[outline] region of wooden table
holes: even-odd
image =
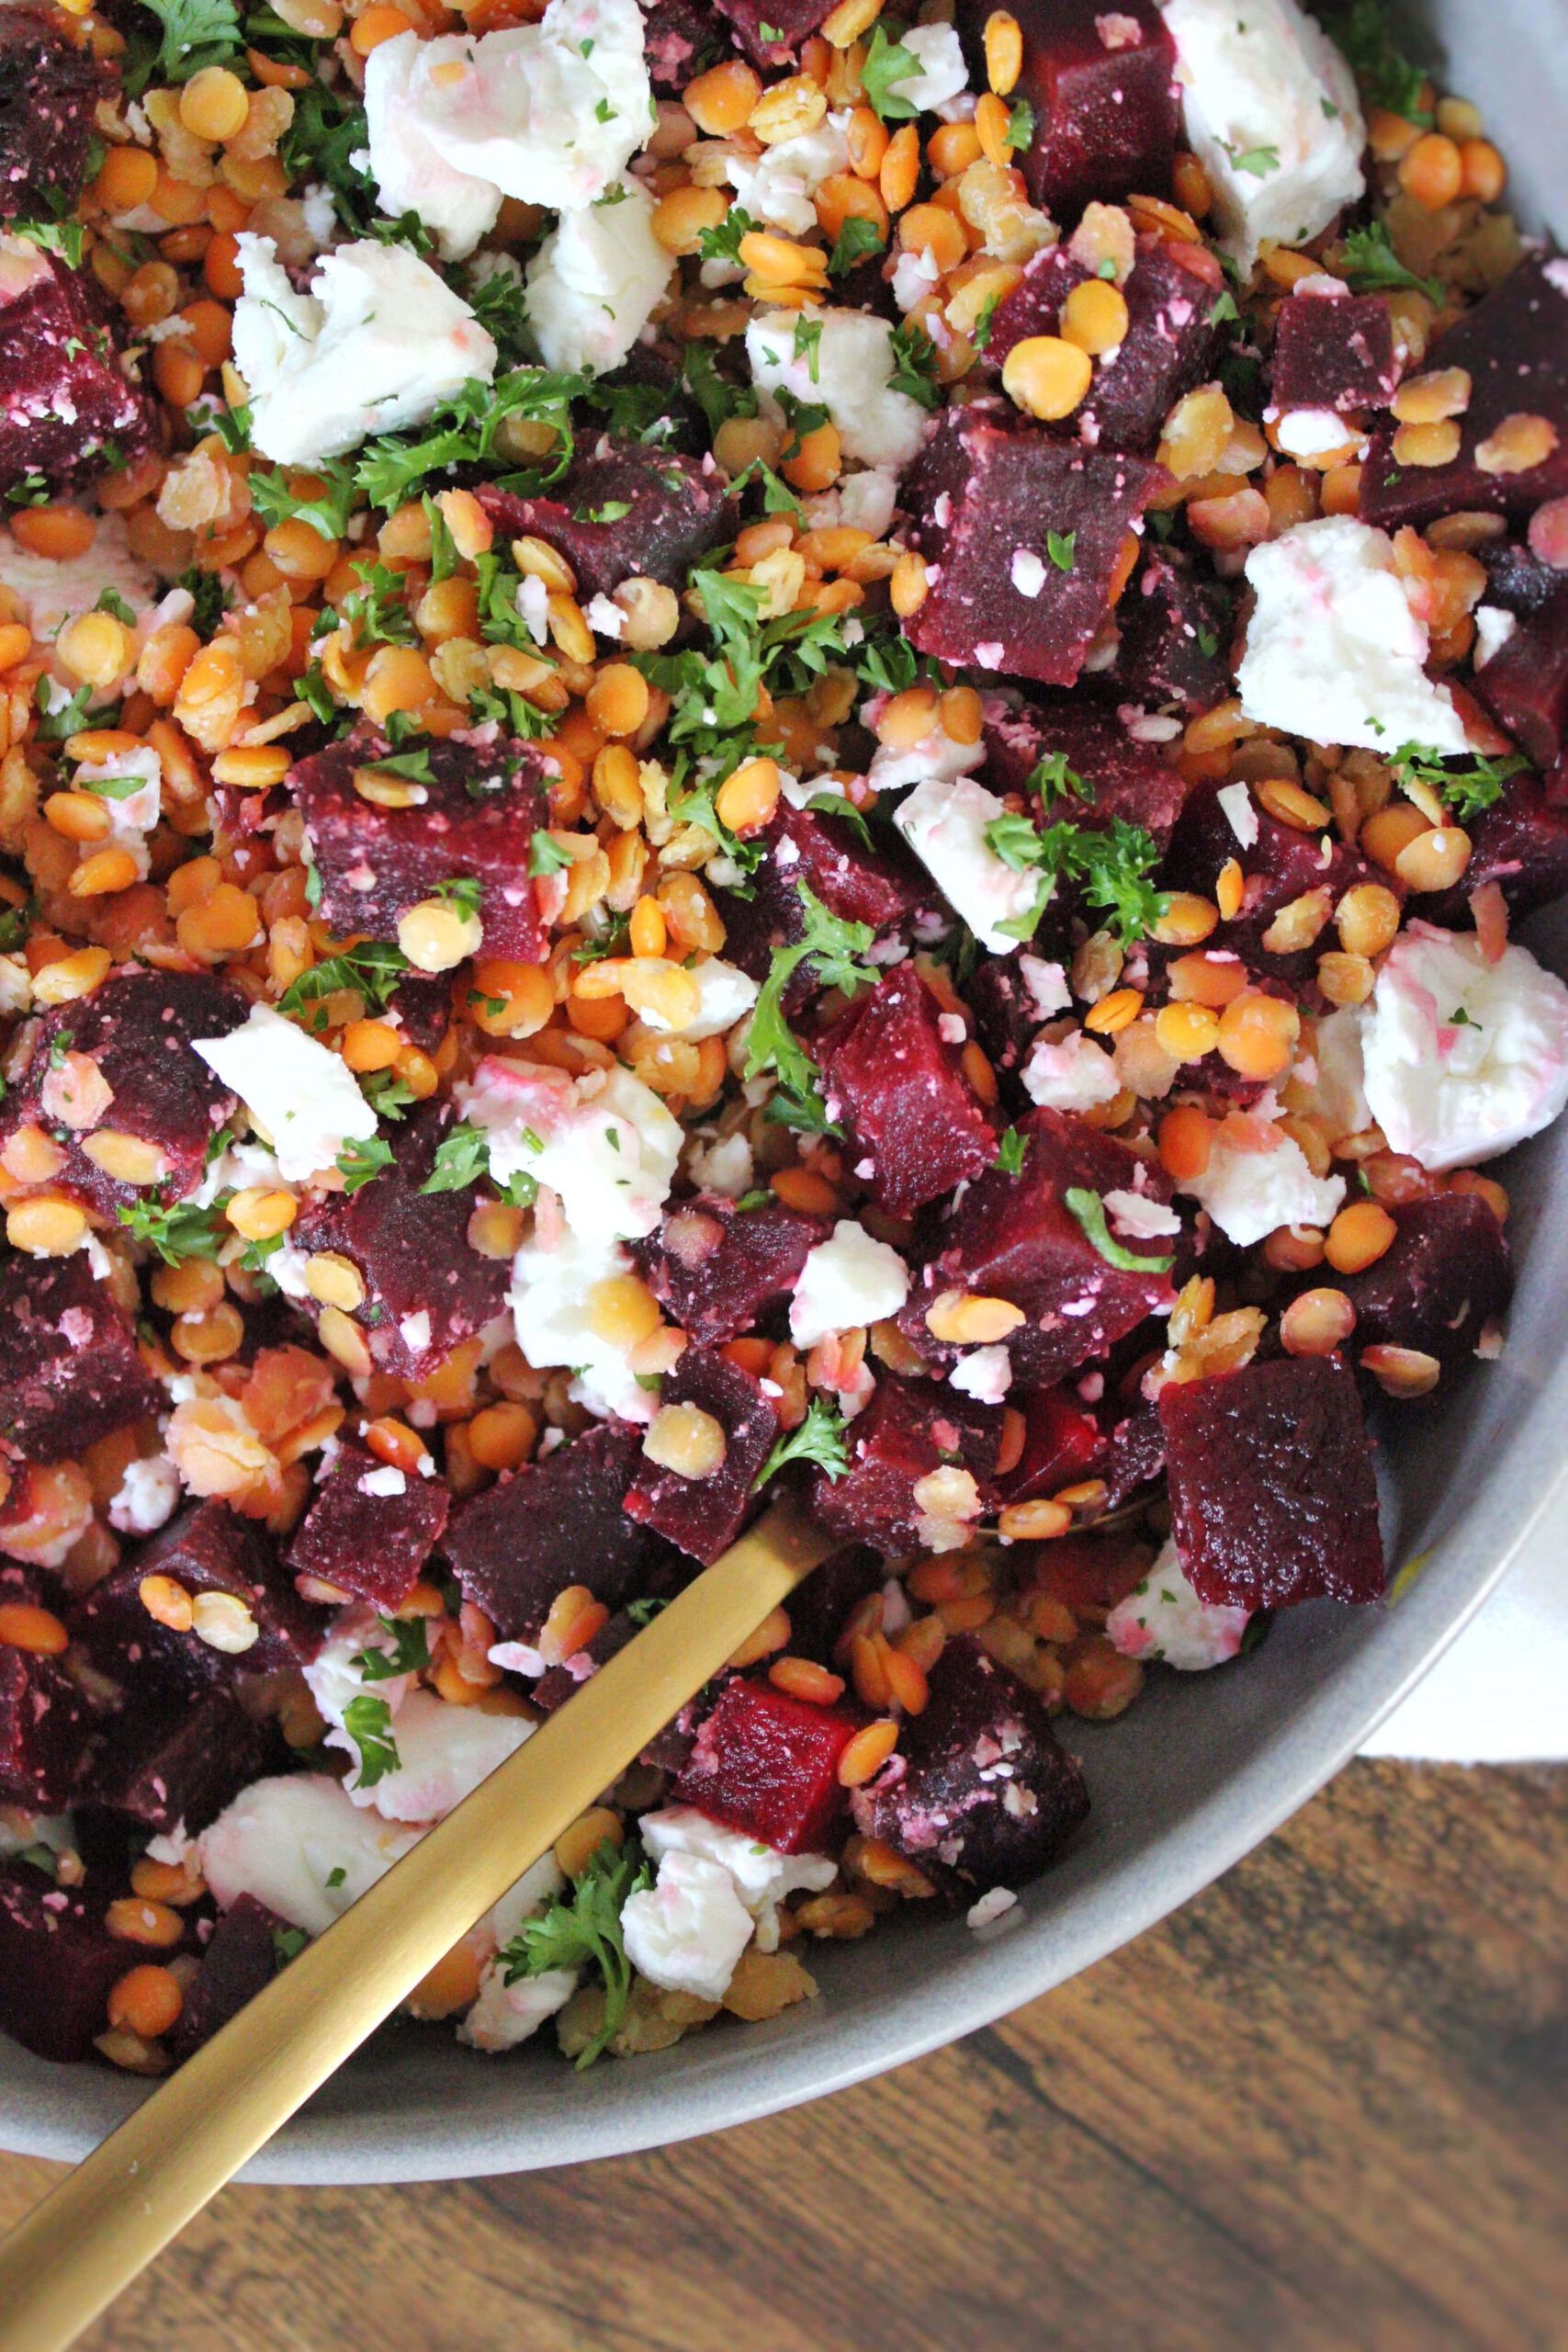
[[[840,2098],[703,2142],[600,2166],[446,2186],[363,2191],[231,2189],[87,2342],[125,2352],[1563,2352],[1568,2337],[1568,1771],[1479,1771],[1359,1763],[1234,1873],[1156,1932],[994,2030]],[[48,2183],[52,2166],[0,2157],[0,2222],[9,2223]]]

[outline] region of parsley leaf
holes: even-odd
[[[829,269],[830,277],[845,276],[862,261],[883,249],[883,238],[875,221],[864,215],[852,213],[846,216],[829,255]]]
[[[1110,915],[1111,933],[1124,946],[1144,934],[1166,910],[1168,895],[1154,887],[1151,877],[1159,859],[1156,845],[1145,830],[1117,817],[1104,829],[1084,827],[1064,819],[1039,833],[1025,816],[1003,815],[985,827],[986,844],[1016,873],[1036,866],[1042,874],[1042,895],[1030,913],[1000,927],[1030,938],[1059,876],[1077,883],[1089,906]]]
[[[1376,220],[1368,226],[1350,229],[1342,240],[1344,254],[1343,274],[1355,293],[1369,294],[1410,288],[1421,292],[1440,307],[1447,292],[1440,278],[1422,277],[1402,264],[1394,254],[1385,223]]]
[[[863,98],[884,123],[914,119],[919,111],[915,103],[897,89],[897,84],[918,78],[923,72],[918,55],[902,43],[890,40],[884,24],[876,22],[861,71]]]
[[[845,1420],[840,1410],[820,1398],[812,1399],[803,1422],[777,1441],[753,1483],[753,1492],[763,1487],[790,1462],[803,1459],[822,1468],[833,1482],[848,1474],[849,1463]]]
[[[319,460],[310,470],[327,485],[321,495],[304,499],[294,495],[283,472],[265,469],[254,469],[248,477],[254,509],[267,528],[290,519],[301,519],[325,539],[336,541],[344,537],[358,492],[350,469],[340,460]]]
[[[698,256],[702,262],[724,262],[739,264],[740,239],[757,230],[758,224],[742,207],[733,204],[723,220],[716,227],[701,230],[698,240]]]
[[[183,83],[206,67],[230,62],[243,47],[240,15],[234,0],[143,0],[145,5],[164,27],[160,44],[148,67],[148,79],[153,73],[168,81]]]
[[[575,2062],[581,2070],[592,2063],[611,2041],[623,2021],[630,1994],[633,1971],[625,1951],[620,1917],[628,1895],[651,1886],[652,1873],[635,1838],[618,1849],[607,1839],[600,1845],[566,1901],[557,1901],[539,1917],[525,1923],[499,1956],[505,1965],[507,1984],[554,1970],[588,1968],[597,1973],[605,1989],[604,2024]]]
[[[1333,36],[1352,68],[1363,96],[1371,107],[1392,112],[1423,127],[1429,127],[1433,117],[1420,107],[1426,76],[1399,51],[1389,31],[1383,0],[1352,0],[1348,10],[1333,23]]]
[[[351,1663],[365,1681],[389,1680],[424,1668],[431,1664],[425,1620],[422,1617],[402,1620],[378,1613],[378,1624],[391,1639],[391,1649],[378,1645],[368,1647],[354,1655]]]
[[[896,365],[887,383],[890,390],[901,391],[930,411],[941,404],[942,390],[938,370],[938,356],[934,343],[916,318],[908,318],[893,334],[890,341]]]
[[[1074,568],[1076,550],[1077,530],[1064,534],[1049,529],[1046,535],[1046,551],[1052,564],[1064,572],[1070,572]]]
[[[1237,171],[1260,179],[1280,169],[1280,152],[1276,146],[1261,145],[1240,152],[1229,142],[1222,140],[1220,143]]]
[[[381,1012],[411,967],[401,951],[389,943],[367,941],[317,964],[292,983],[278,1001],[278,1011],[287,1013],[302,1012],[334,993],[352,990],[363,999],[368,1011]]]
[[[517,1172],[502,1184],[492,1174],[489,1161],[489,1138],[487,1133],[463,1121],[454,1125],[436,1149],[430,1175],[420,1190],[426,1194],[459,1191],[481,1181],[491,1183],[513,1206],[530,1207],[537,1195],[537,1181],[525,1172]]]
[[[351,1194],[363,1187],[393,1162],[394,1155],[390,1145],[378,1135],[367,1137],[349,1139],[336,1157],[336,1167],[344,1178],[344,1192]]]
[[[1035,111],[1027,100],[1019,100],[1010,107],[1007,130],[1007,143],[1015,154],[1028,150],[1033,142],[1036,128]]]
[[[803,880],[795,885],[806,918],[801,940],[773,951],[770,969],[754,1006],[744,1076],[749,1080],[772,1068],[788,1093],[808,1102],[816,1096],[817,1064],[791,1032],[784,1010],[784,996],[799,966],[810,961],[818,987],[852,989],[875,981],[875,970],[854,960],[871,949],[874,933],[869,925],[843,921],[830,913]]]
[[[1404,742],[1390,758],[1396,780],[1404,788],[1412,781],[1427,785],[1465,822],[1499,801],[1506,780],[1530,764],[1521,754],[1509,754],[1496,760],[1481,754],[1463,766],[1447,765],[1444,754],[1412,742]]]
[[[117,1206],[117,1216],[135,1239],[149,1245],[164,1263],[174,1267],[192,1259],[215,1260],[228,1232],[219,1201],[202,1208],[181,1203],[168,1207],[150,1199]]]
[[[1017,1127],[1010,1127],[1000,1138],[998,1152],[993,1164],[999,1171],[1011,1175],[1021,1173],[1027,1152],[1027,1139]]]
[[[344,1711],[343,1726],[358,1750],[357,1786],[365,1790],[400,1768],[400,1758],[392,1731],[391,1708],[386,1700],[362,1693],[350,1701]]]
[[[1173,1254],[1156,1258],[1138,1255],[1122,1247],[1110,1234],[1102,1198],[1098,1192],[1079,1187],[1069,1187],[1064,1194],[1065,1204],[1091,1244],[1107,1263],[1122,1271],[1156,1273],[1168,1271],[1175,1261]]]
[[[6,233],[27,241],[41,250],[57,254],[72,270],[80,268],[84,258],[85,225],[73,218],[56,220],[12,220],[6,223]]]
[[[354,469],[357,484],[373,504],[388,512],[401,504],[434,474],[446,474],[458,465],[482,464],[493,458],[502,424],[513,418],[549,424],[557,437],[549,464],[529,470],[529,486],[541,487],[558,478],[570,462],[575,444],[570,421],[570,401],[586,394],[587,378],[525,366],[502,374],[491,385],[471,379],[452,401],[440,404],[417,438],[408,434],[381,435],[366,444]]]

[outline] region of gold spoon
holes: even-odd
[[[57,2352],[73,2341],[410,1993],[446,1952],[602,1793],[835,1544],[795,1503],[779,1503],[665,1609],[454,1811],[129,2118],[0,2244],[0,2337],[6,2352]]]

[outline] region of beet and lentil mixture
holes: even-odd
[[[718,2013],[763,2018],[816,1993],[808,1954],[912,1904],[995,1919],[1085,1818],[1086,1777],[1052,1726],[1120,1716],[1153,1671],[1230,1661],[1285,1607],[1383,1593],[1373,1430],[1498,1347],[1511,1283],[1506,1191],[1483,1167],[1568,1101],[1568,992],[1511,933],[1568,881],[1568,265],[1520,238],[1477,110],[1435,92],[1360,0],[1325,33],[1291,0],[26,0],[0,10],[0,985],[6,1092],[0,1105],[0,2022],[35,2052],[157,2073],[197,2045],[792,1483],[842,1549],[413,1996],[480,2050],[510,2047],[551,2016],[570,2056],[661,2048]]]

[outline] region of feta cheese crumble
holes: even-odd
[[[927,413],[908,394],[889,389],[896,364],[890,323],[872,314],[828,308],[816,314],[821,328],[812,348],[796,350],[797,312],[767,310],[752,318],[746,334],[747,355],[767,413],[780,423],[784,413],[773,395],[784,389],[806,405],[825,407],[840,434],[843,455],[870,466],[901,468],[913,459],[924,438]]]
[[[321,1934],[417,1842],[417,1833],[357,1808],[339,1782],[321,1774],[291,1774],[263,1780],[243,1790],[195,1842],[201,1872],[222,1910],[246,1893],[310,1936]]]
[[[1031,871],[1015,872],[986,842],[986,827],[1006,813],[1001,800],[972,778],[927,780],[908,795],[894,814],[896,826],[930,872],[950,905],[990,953],[1002,956],[1018,950],[1020,938],[1001,926],[1027,920],[1039,899],[1038,876]]]
[[[509,1297],[518,1347],[535,1368],[570,1367],[575,1374],[570,1396],[594,1414],[646,1423],[651,1419],[656,1399],[654,1392],[641,1387],[630,1369],[624,1351],[596,1335],[587,1324],[589,1295],[599,1283],[629,1271],[628,1254],[611,1240],[579,1238],[568,1228],[549,1249],[536,1236],[524,1243],[514,1257]]]
[[[301,1182],[333,1166],[349,1140],[363,1140],[377,1133],[377,1115],[340,1057],[267,1005],[254,1004],[245,1023],[221,1038],[193,1041],[193,1049],[241,1100],[275,1153],[279,1171],[287,1182]]]
[[[1244,1607],[1203,1602],[1183,1573],[1173,1541],[1167,1543],[1144,1579],[1112,1609],[1106,1622],[1106,1633],[1117,1650],[1125,1657],[1145,1660],[1158,1660],[1179,1671],[1199,1671],[1219,1665],[1237,1655],[1251,1612]]]
[[[1021,1083],[1034,1103],[1063,1112],[1080,1113],[1111,1100],[1120,1091],[1121,1082],[1111,1054],[1079,1029],[1058,1040],[1038,1039],[1021,1072]]]
[[[545,366],[566,372],[605,373],[623,364],[668,286],[674,257],[656,240],[651,228],[653,200],[639,182],[623,178],[617,199],[564,212],[557,227],[544,241],[526,272],[529,320]]]
[[[568,1227],[598,1247],[608,1238],[641,1238],[652,1231],[671,1187],[683,1139],[679,1123],[649,1087],[618,1064],[607,1071],[591,1070],[576,1080],[553,1066],[511,1061],[491,1056],[481,1062],[471,1083],[456,1091],[465,1118],[488,1135],[490,1171],[500,1185],[523,1173],[558,1193]]]
[[[809,1348],[832,1333],[863,1327],[893,1317],[905,1302],[909,1287],[908,1271],[897,1250],[873,1238],[857,1220],[840,1219],[829,1239],[817,1245],[807,1256],[789,1311],[791,1334],[796,1347]]]
[[[412,29],[378,44],[365,62],[364,88],[371,175],[377,183],[381,211],[395,219],[412,210],[435,237],[442,258],[452,262],[468,257],[494,223],[502,199],[499,186],[452,166],[424,127],[413,89],[417,74],[423,82],[431,63],[422,53],[438,43],[424,43]]]
[[[1231,1240],[1243,1247],[1258,1242],[1282,1226],[1326,1227],[1344,1201],[1347,1187],[1343,1177],[1315,1178],[1299,1145],[1267,1120],[1254,1119],[1250,1124],[1257,1148],[1243,1148],[1220,1132],[1214,1136],[1207,1166],[1199,1176],[1179,1182],[1177,1190],[1197,1200]]]
[[[778,1908],[793,1892],[820,1893],[829,1885],[839,1868],[833,1857],[814,1853],[786,1854],[745,1833],[727,1828],[694,1808],[676,1805],[646,1814],[637,1826],[645,1849],[658,1863],[674,1852],[699,1856],[719,1864],[729,1873],[739,1899],[757,1925],[758,1948],[771,1951],[778,1947]]]
[[[810,130],[764,148],[757,158],[730,154],[725,167],[739,207],[752,220],[799,239],[816,231],[818,223],[813,198],[822,181],[849,169],[848,108],[828,114]]]
[[[1237,677],[1243,712],[1249,718],[1314,741],[1392,752],[1410,741],[1446,755],[1467,750],[1465,728],[1449,691],[1426,678],[1428,630],[1412,610],[1388,535],[1347,516],[1330,516],[1300,524],[1251,551],[1245,573],[1257,599]]]
[[[626,1954],[639,1973],[656,1985],[716,2003],[722,2000],[741,1953],[752,1938],[753,1921],[740,1900],[732,1875],[721,1863],[677,1849],[661,1860],[654,1887],[629,1894],[622,1909],[621,1927]]]
[[[268,238],[243,232],[236,241],[244,289],[233,318],[234,361],[249,393],[254,447],[282,464],[308,466],[351,450],[369,435],[418,424],[470,379],[493,379],[497,348],[466,303],[406,244],[358,240],[321,257],[310,294],[296,293]]]

